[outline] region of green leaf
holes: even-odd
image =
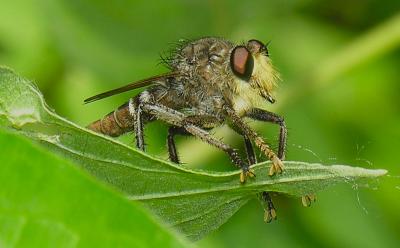
[[[95,181],[70,163],[50,153],[42,148],[32,145],[30,141],[15,135],[5,133],[0,129],[0,159],[2,163],[0,167],[0,247],[105,247],[119,246],[128,247],[184,247],[184,242],[170,231],[156,222],[148,212],[136,203],[132,203]]]
[[[199,239],[211,231],[216,229],[225,222],[244,204],[258,193],[264,191],[270,191],[279,192],[299,197],[303,195],[313,193],[340,182],[353,182],[353,180],[379,177],[385,174],[386,170],[372,170],[340,165],[326,166],[301,162],[285,161],[286,170],[283,174],[272,177],[268,176],[269,163],[265,162],[252,166],[258,177],[250,179],[244,184],[239,184],[239,171],[225,172],[212,172],[185,168],[153,157],[120,143],[115,140],[92,132],[76,125],[55,114],[45,103],[41,94],[29,81],[18,76],[9,70],[2,68],[0,72],[0,121],[5,125],[13,127],[20,133],[39,141],[52,150],[67,157],[99,179],[122,191],[131,201],[139,200],[171,226],[179,230],[193,240]]]

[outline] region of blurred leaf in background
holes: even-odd
[[[400,143],[400,85],[398,81],[398,69],[400,65],[400,29],[399,18],[400,2],[388,0],[378,1],[299,1],[294,0],[250,1],[161,1],[154,4],[147,1],[31,0],[14,0],[0,2],[0,64],[15,68],[17,72],[35,80],[51,106],[59,113],[80,124],[84,125],[114,109],[136,92],[132,92],[83,107],[82,100],[96,93],[167,70],[158,64],[159,54],[168,50],[179,38],[195,38],[215,35],[238,41],[254,38],[271,42],[270,48],[271,56],[283,79],[277,94],[277,105],[274,110],[285,117],[289,130],[288,159],[312,162],[351,164],[372,168],[386,167],[390,174],[377,185],[369,185],[377,190],[340,187],[322,193],[317,204],[312,209],[304,209],[294,200],[279,196],[274,197],[280,221],[266,226],[259,217],[258,206],[255,202],[249,204],[219,230],[200,242],[199,246],[220,247],[262,246],[271,245],[283,247],[308,246],[396,247],[399,243],[398,228],[400,221],[400,163],[397,153]],[[202,161],[194,157],[191,149],[181,151],[183,161],[192,166],[221,165],[213,170],[232,170],[229,161],[217,151],[189,138],[181,138],[177,148],[196,147],[196,154],[202,154]],[[165,144],[165,126],[154,122],[146,131],[150,152],[166,159]],[[274,144],[277,136],[277,128],[258,124],[257,129]],[[357,50],[355,60],[340,60],[346,53]],[[240,147],[238,137],[224,133],[225,138]],[[339,68],[333,78],[326,68]],[[121,139],[132,146],[132,137],[126,136]],[[316,75],[321,76],[316,80],[312,77]],[[371,51],[378,51],[367,57]]]

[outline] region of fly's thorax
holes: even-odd
[[[215,38],[203,38],[201,39],[187,42],[183,44],[174,57],[172,64],[175,70],[179,71],[196,81],[199,78],[203,79],[206,83],[209,82],[215,81],[214,79],[223,73],[223,69],[229,59],[229,53],[233,46],[232,43],[223,39]]]

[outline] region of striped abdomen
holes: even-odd
[[[116,110],[108,114],[102,118],[90,124],[88,128],[96,132],[100,133],[114,137],[119,136],[125,133],[133,130],[133,125],[134,121],[132,116],[129,111],[129,105],[127,102]]]

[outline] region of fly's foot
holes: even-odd
[[[243,183],[246,181],[247,177],[255,177],[254,171],[251,169],[246,165],[247,166],[242,167],[242,170],[240,174],[240,182]]]
[[[282,161],[274,154],[273,153],[270,157],[271,162],[272,162],[271,166],[269,170],[269,176],[273,176],[275,174],[280,173],[284,170],[284,166]]]
[[[269,223],[273,220],[276,220],[277,218],[276,212],[275,208],[268,208],[264,210],[264,221],[268,223]]]
[[[310,194],[308,195],[302,196],[301,201],[302,199],[302,204],[304,207],[308,207],[311,206],[311,203],[316,201],[316,195],[314,194]]]
[[[268,223],[269,223],[273,220],[276,220],[277,218],[276,211],[271,198],[268,192],[263,192],[262,195],[262,197],[264,201],[266,204],[264,212],[264,221]]]
[[[254,177],[255,175],[253,170],[249,168],[249,165],[242,161],[242,160],[239,156],[236,151],[233,150],[230,154],[233,163],[238,166],[242,170],[240,174],[240,182],[243,183],[246,181],[247,177]]]

